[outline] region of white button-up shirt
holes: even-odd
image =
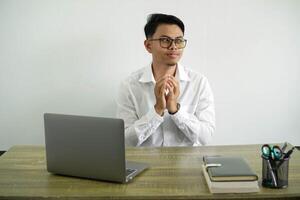
[[[176,78],[179,82],[180,86],[180,94],[178,100],[181,106],[178,112],[171,116],[166,109],[163,116],[158,115],[154,108],[156,101],[154,92],[155,82],[152,71],[151,64],[133,73],[121,84],[117,101],[117,117],[123,119],[125,123],[125,142],[127,146],[193,146],[204,145],[210,142],[213,133],[215,129],[215,121],[214,100],[212,92],[206,77],[182,66],[178,64],[176,72]]]

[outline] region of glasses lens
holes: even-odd
[[[160,38],[160,41],[161,47],[166,48],[170,47],[172,43],[172,40],[169,38]]]
[[[183,39],[182,38],[178,39],[175,39],[175,44],[177,48],[184,48],[186,43],[187,42]]]
[[[182,38],[177,38],[173,40],[174,39],[168,38],[160,38],[159,41],[160,39],[160,43],[161,47],[165,48],[169,48],[172,44],[173,42],[174,40],[174,42],[176,46],[176,47],[180,49],[185,47],[186,45],[186,40]]]

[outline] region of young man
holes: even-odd
[[[215,121],[214,102],[213,95],[208,82],[204,76],[184,67],[178,63],[182,55],[187,42],[184,38],[184,25],[182,21],[175,16],[162,14],[153,14],[148,17],[147,23],[144,28],[146,37],[144,44],[146,49],[152,56],[152,61],[150,65],[135,72],[122,83],[119,92],[118,100],[117,117],[124,119],[125,123],[125,140],[127,146],[192,146],[205,145],[210,141],[215,128]]]

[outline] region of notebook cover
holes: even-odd
[[[205,156],[203,157],[204,165],[211,164],[221,164],[221,166],[215,167],[209,167],[208,166],[207,171],[210,177],[211,181],[249,181],[258,180],[258,176],[257,175],[250,167],[244,158],[240,157],[226,156]]]
[[[203,174],[204,176],[208,187],[210,192],[213,193],[246,193],[259,192],[259,190],[258,181],[239,181],[223,182],[217,181],[219,182],[214,181],[210,181],[212,180],[210,179],[205,166],[203,165],[202,164]]]

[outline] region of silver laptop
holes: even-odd
[[[44,116],[45,138],[46,150],[47,170],[52,173],[63,175],[87,178],[101,180],[124,183],[129,181],[138,174],[148,167],[148,165],[143,163],[125,161],[124,127],[124,121],[121,119],[81,116],[54,114],[46,113]]]

